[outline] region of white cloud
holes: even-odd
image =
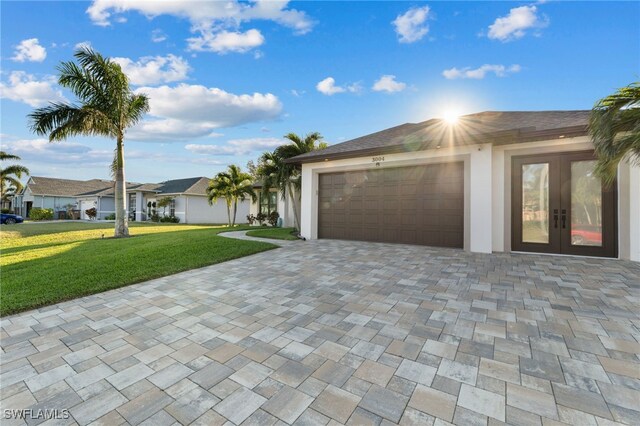
[[[64,141],[62,142],[49,142],[47,139],[39,138],[37,139],[23,139],[19,140],[3,141],[4,148],[14,154],[18,155],[26,162],[32,162],[68,164],[97,165],[106,165],[110,164],[113,158],[113,150],[101,150],[85,145],[73,142]]]
[[[520,6],[521,7],[512,8],[507,16],[497,18],[493,24],[489,26],[488,38],[499,40],[505,42],[523,37],[528,29],[541,28],[545,27],[549,24],[547,18],[538,16],[536,5]]]
[[[267,150],[271,150],[288,142],[284,139],[272,138],[248,138],[246,139],[236,139],[228,141],[226,145],[196,144],[188,144],[184,147],[191,152],[199,154],[216,155],[247,155],[255,152],[259,152]]]
[[[467,67],[459,69],[455,67],[442,72],[443,76],[448,79],[482,79],[489,73],[493,73],[498,77],[504,77],[510,74],[521,71],[521,66],[517,64],[512,65],[508,67],[503,65],[491,64],[486,64],[474,69]]]
[[[359,83],[355,83],[345,86],[336,86],[334,77],[328,77],[316,84],[316,88],[319,92],[325,95],[330,96],[334,95],[334,94],[347,92],[356,93],[360,92],[363,89]]]
[[[158,43],[166,40],[167,38],[166,34],[160,29],[156,29],[151,32],[151,41],[155,43]]]
[[[74,49],[76,50],[86,48],[91,48],[92,46],[91,42],[89,41],[83,41],[75,44]]]
[[[55,78],[51,76],[46,77],[42,80],[37,80],[34,76],[21,71],[13,71],[9,76],[8,83],[0,82],[0,97],[27,104],[33,107],[40,107],[52,102],[61,102],[66,100],[59,89],[54,88],[55,82]]]
[[[430,9],[428,5],[423,7],[415,7],[410,9],[402,15],[398,15],[396,19],[392,22],[399,37],[399,41],[403,43],[413,43],[423,38],[428,33],[429,29],[426,22],[429,17]]]
[[[21,41],[16,47],[14,55],[12,58],[13,61],[22,62],[28,61],[29,62],[43,62],[47,55],[46,49],[40,45],[37,38],[32,38]]]
[[[263,0],[246,2],[236,0],[224,1],[141,1],[119,0],[94,0],[86,12],[96,25],[109,26],[114,15],[136,11],[151,19],[161,15],[170,15],[190,20],[191,30],[197,36],[187,40],[191,49],[223,53],[230,52],[245,52],[263,43],[262,35],[255,29],[244,32],[240,31],[240,25],[253,20],[268,20],[292,29],[297,34],[304,34],[310,32],[314,23],[304,12],[288,8],[288,0],[268,1]]]
[[[189,50],[196,51],[209,51],[224,54],[230,52],[245,53],[254,48],[261,46],[264,42],[264,38],[259,30],[251,29],[245,32],[229,31],[212,32],[210,31],[203,31],[200,36],[187,39]]]
[[[376,81],[372,87],[373,91],[383,91],[389,93],[399,92],[404,90],[406,88],[406,84],[401,82],[396,81],[396,75],[383,75]]]
[[[119,64],[124,72],[129,78],[132,84],[137,85],[149,85],[173,82],[185,80],[190,69],[188,62],[181,57],[170,54],[166,56],[151,56],[143,57],[135,62],[128,58],[113,58],[114,61]]]
[[[155,87],[140,87],[135,92],[148,94],[150,101],[150,113],[151,119],[143,122],[131,129],[128,135],[134,139],[153,140],[157,139],[172,140],[181,140],[207,136],[212,136],[214,129],[237,126],[248,123],[275,119],[281,114],[282,104],[276,96],[270,93],[264,94],[258,93],[237,95],[217,88],[210,88],[200,85],[181,84],[174,87],[165,86]]]

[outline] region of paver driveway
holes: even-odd
[[[477,255],[447,249],[332,241],[297,242],[279,249],[2,319],[2,409],[69,409],[71,417],[61,423],[132,424],[273,424],[278,423],[315,424],[447,424],[554,424],[603,425],[640,422],[640,320],[640,265],[628,262],[529,255]]]

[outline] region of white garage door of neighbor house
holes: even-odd
[[[85,212],[88,209],[95,207],[94,201],[81,201],[80,203],[81,217],[86,220],[89,219]]]

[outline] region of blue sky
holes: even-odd
[[[421,121],[450,112],[469,113],[490,110],[588,109],[599,98],[637,79],[640,72],[640,3],[636,2],[274,2],[129,2],[125,0],[99,0],[93,1],[3,2],[1,21],[2,72],[0,76],[2,149],[19,154],[34,175],[81,179],[106,178],[115,142],[98,138],[75,138],[54,145],[28,131],[26,114],[52,100],[73,100],[73,96],[56,84],[56,65],[71,58],[77,45],[87,43],[103,54],[117,59],[131,79],[133,89],[149,94],[152,109],[143,123],[129,131],[125,146],[127,181],[148,182],[191,176],[212,176],[233,162],[242,166],[281,143],[283,134],[320,131],[329,143],[336,143],[399,124]]]

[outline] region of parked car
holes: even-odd
[[[3,214],[0,214],[0,223],[5,224],[12,224],[21,223],[24,221],[23,217],[18,215],[5,213],[1,213]]]

